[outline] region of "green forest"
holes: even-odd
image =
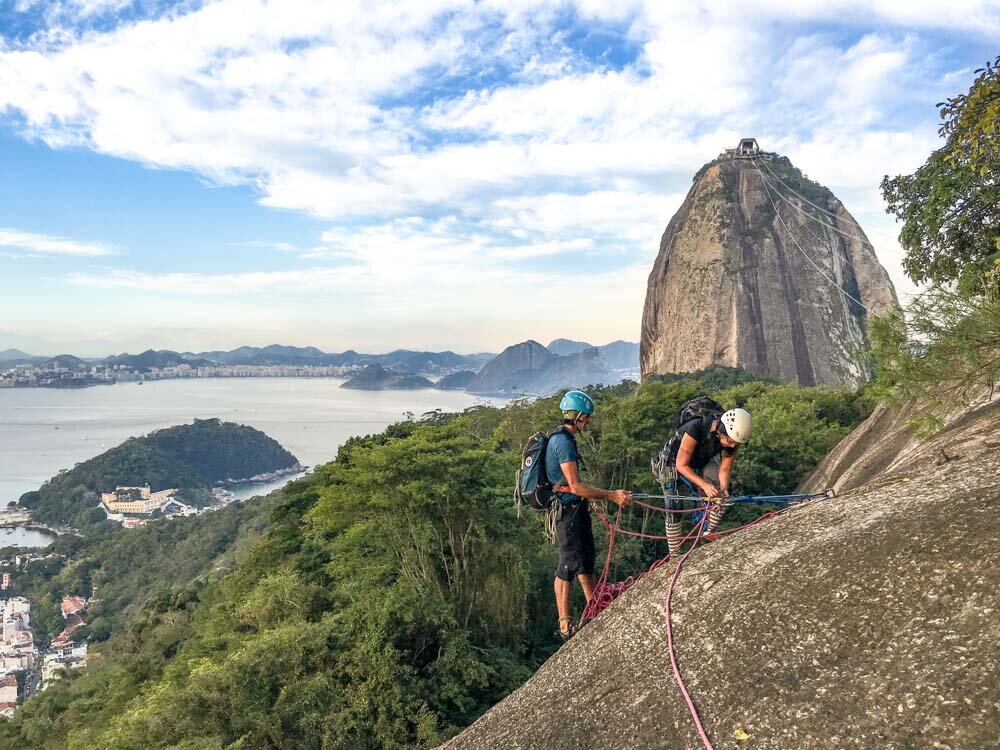
[[[218,481],[249,478],[258,474],[291,467],[297,464],[297,459],[273,439],[252,427],[222,422],[218,419],[196,420],[192,423],[151,432],[148,436],[132,438],[104,453],[50,479],[37,491],[25,493],[18,504],[31,510],[33,519],[42,523],[82,529],[105,522],[105,513],[99,507],[100,493],[112,491],[116,486],[141,486],[149,484],[153,491],[171,488],[180,488],[179,498],[190,504],[202,506],[211,502],[211,488]]]
[[[190,519],[183,532],[172,522],[145,527],[143,539],[116,533],[97,546],[76,552],[62,570],[35,584],[38,592],[83,592],[93,582],[99,586],[89,634],[96,657],[89,668],[32,699],[0,728],[0,746],[49,748],[246,747],[305,748],[429,747],[452,735],[524,681],[557,647],[551,589],[556,550],[544,540],[542,516],[516,512],[512,498],[513,476],[524,440],[536,430],[553,428],[559,419],[556,397],[499,408],[473,408],[461,414],[429,413],[423,419],[395,424],[380,434],[347,441],[334,460],[264,503],[247,503],[224,521],[214,515]],[[661,447],[676,409],[686,400],[705,391],[727,406],[744,406],[754,414],[756,429],[751,449],[741,453],[735,474],[737,492],[790,492],[818,461],[871,410],[864,393],[781,385],[738,370],[715,368],[695,375],[590,390],[597,403],[597,421],[580,443],[593,484],[654,490],[648,457]],[[667,552],[652,542],[619,545],[615,569],[622,575],[640,571]],[[240,565],[214,576],[215,558],[236,534],[241,540]],[[734,523],[762,510],[745,505],[727,521]],[[143,551],[156,549],[156,561],[142,562]],[[652,522],[631,511],[631,525]]]

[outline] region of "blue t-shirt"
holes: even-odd
[[[547,444],[546,451],[545,468],[548,481],[555,487],[568,485],[568,481],[564,476],[560,465],[568,461],[577,463],[579,469],[579,459],[577,449],[574,441],[562,432],[558,432],[551,436]],[[554,497],[565,503],[579,500],[579,496],[569,493],[554,493]]]

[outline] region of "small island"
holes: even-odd
[[[436,388],[443,390],[464,390],[473,380],[476,376],[477,372],[469,370],[464,370],[458,372],[452,373],[441,378],[435,385]]]
[[[303,471],[299,461],[276,441],[255,428],[214,419],[196,419],[193,423],[159,430],[142,437],[130,438],[123,443],[48,480],[39,490],[26,493],[19,499],[19,509],[29,510],[33,522],[80,529],[109,520],[124,522],[118,515],[164,513],[171,510],[187,513],[216,503],[215,488],[263,477],[270,478]]]
[[[341,385],[340,387],[368,390],[405,389],[413,389],[434,388],[434,383],[423,376],[392,372],[379,365],[367,365],[355,376]]]

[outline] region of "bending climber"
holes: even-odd
[[[550,436],[546,450],[545,465],[546,474],[554,489],[551,511],[556,514],[556,534],[559,546],[559,563],[555,573],[554,590],[559,619],[559,633],[565,641],[576,632],[570,616],[571,587],[574,577],[578,579],[588,603],[592,596],[594,585],[595,546],[589,511],[588,500],[606,500],[626,507],[632,500],[631,492],[623,490],[603,490],[584,484],[580,478],[581,463],[575,439],[576,434],[586,431],[593,418],[595,404],[588,395],[578,390],[571,390],[564,395],[560,403],[563,419],[561,427]]]
[[[666,459],[668,473],[666,486],[668,494],[681,495],[685,487],[712,503],[704,533],[714,533],[730,504],[726,500],[730,495],[730,480],[737,449],[750,438],[753,429],[751,415],[745,409],[736,408],[720,413],[721,408],[712,400],[702,397],[687,404],[682,408],[673,438],[669,441]],[[681,527],[682,513],[669,513],[667,525],[668,547],[671,555],[678,550],[683,540]],[[682,501],[672,497],[668,502],[668,510],[674,511],[681,510]],[[721,454],[716,470],[714,461]]]

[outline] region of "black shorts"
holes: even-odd
[[[566,504],[562,507],[562,515],[556,525],[556,530],[559,547],[559,564],[554,575],[558,578],[570,582],[579,574],[593,575],[596,551],[588,504],[585,500]]]

